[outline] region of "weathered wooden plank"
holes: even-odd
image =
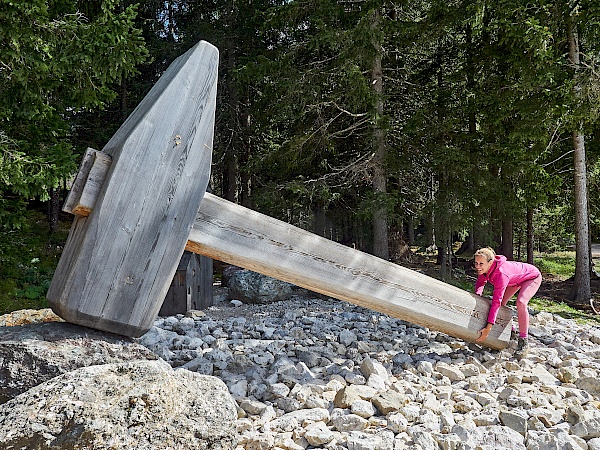
[[[218,65],[218,50],[208,42],[201,42],[174,62],[102,150],[113,159],[90,216],[76,218],[49,289],[48,300],[53,310],[67,321],[130,336],[140,336],[151,327],[169,287],[207,185],[210,173]]]
[[[91,148],[87,148],[83,156],[79,171],[63,207],[63,211],[71,213],[80,216],[88,216],[93,209],[93,206],[98,196],[111,164],[111,159],[109,155]]]
[[[73,214],[75,209],[78,204],[90,172],[93,165],[96,161],[96,150],[89,148],[84,152],[80,166],[79,171],[73,183],[63,207],[63,211],[69,212]],[[94,193],[96,194],[91,198],[94,203],[102,183],[96,187]],[[93,208],[93,204],[91,209],[85,208],[82,215],[87,216]],[[106,171],[110,166],[106,166]]]
[[[206,193],[186,246],[187,250],[271,276],[323,294],[374,310],[466,340],[475,340],[479,335],[478,331],[485,326],[490,304],[486,299],[425,275],[331,241],[298,228]],[[485,345],[498,350],[506,347],[510,337],[511,310],[503,306]]]
[[[179,314],[184,314],[188,311],[193,310],[205,309],[213,305],[213,260],[207,257],[189,252],[184,252],[178,266],[170,287],[159,311],[159,315],[164,316],[169,316]]]

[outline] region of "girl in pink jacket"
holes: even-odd
[[[519,334],[516,356],[523,357],[529,349],[528,340],[529,316],[527,305],[529,301],[539,289],[542,279],[540,271],[533,265],[521,262],[509,261],[502,255],[498,255],[490,248],[484,248],[476,251],[474,255],[474,266],[478,276],[475,286],[475,294],[481,295],[487,282],[491,283],[494,287],[491,305],[487,320],[487,325],[480,331],[481,335],[475,342],[483,342],[487,337],[496,319],[500,305],[505,306],[513,295],[518,292],[516,302],[518,316]]]

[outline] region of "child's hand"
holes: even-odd
[[[474,341],[477,342],[482,342],[486,340],[491,330],[491,327],[488,328],[487,325],[486,327],[480,330],[480,337],[479,337]]]

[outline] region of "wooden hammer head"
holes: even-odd
[[[218,50],[203,40],[173,63],[102,150],[113,159],[89,216],[76,217],[52,281],[47,297],[52,310],[69,322],[119,334],[137,337],[149,330],[161,306],[187,241],[189,233],[206,189],[210,175],[218,67]]]

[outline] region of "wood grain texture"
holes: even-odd
[[[87,148],[83,156],[79,171],[76,177],[72,187],[63,206],[63,211],[79,216],[88,216],[92,211],[109,169],[112,161],[109,155],[91,148]]]
[[[170,287],[159,311],[159,315],[164,316],[171,316],[179,314],[184,314],[191,310],[198,310],[205,309],[213,305],[213,260],[207,257],[189,252],[185,252],[180,261]]]
[[[67,321],[123,335],[140,336],[150,328],[159,310],[184,249],[190,229],[206,189],[210,173],[218,67],[218,50],[208,42],[201,42],[172,63],[169,68],[102,150],[113,159],[90,216],[76,218],[49,289],[48,300],[53,310]]]
[[[469,341],[478,338],[479,330],[485,326],[490,304],[488,300],[443,282],[368,254],[350,248],[206,193],[186,246],[187,250],[258,272],[342,300],[377,311]],[[510,338],[511,310],[503,306],[499,312],[497,321],[484,345],[496,349],[505,348]]]

